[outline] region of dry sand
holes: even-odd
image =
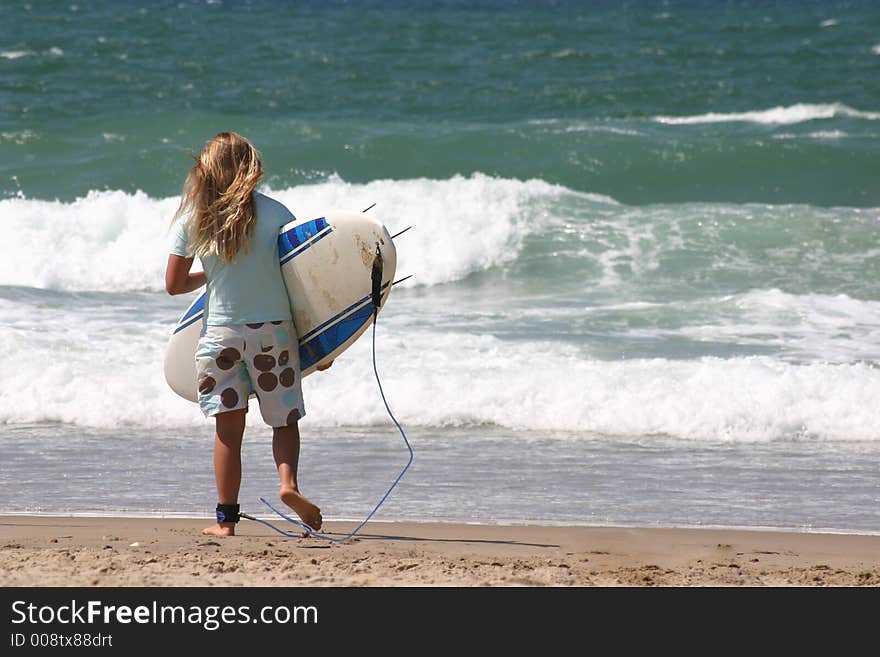
[[[236,537],[220,539],[200,535],[205,520],[155,518],[59,517],[39,516],[0,516],[0,586],[132,586],[373,587],[428,586],[459,587],[686,586],[880,586],[880,536],[703,529],[468,525],[459,524],[370,522],[356,537],[340,544],[313,538],[286,538],[259,524],[242,520]],[[328,522],[324,530],[342,537],[354,527],[352,523]]]

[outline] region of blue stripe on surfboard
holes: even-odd
[[[333,231],[332,227],[328,227],[325,231],[321,232],[308,242],[302,245],[295,250],[287,254],[280,262],[282,266],[287,263],[300,254],[328,235]]]
[[[300,363],[301,371],[309,368],[331,353],[359,330],[365,323],[369,322],[373,314],[372,304],[367,304],[357,310],[343,319],[306,342],[301,342],[299,348]]]
[[[174,332],[174,334],[186,328],[202,318],[203,314],[206,295],[202,293],[184,314]]]
[[[201,320],[204,314],[200,314],[193,317],[185,323],[180,324],[175,330],[174,333],[180,332],[195,323]]]
[[[323,216],[294,227],[280,234],[278,238],[279,252],[279,258],[283,264],[331,232],[332,228]]]
[[[305,335],[299,338],[301,343],[310,340],[317,333],[323,330],[330,325],[338,321],[348,313],[367,302],[371,300],[371,295],[367,295],[313,329]],[[391,281],[382,286],[381,292],[383,292],[391,285]]]

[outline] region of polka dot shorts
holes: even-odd
[[[298,348],[292,323],[290,320],[229,326],[206,326],[196,349],[196,364],[200,407],[206,416],[212,416],[223,412],[248,408],[249,395],[252,391],[256,393],[263,419],[269,426],[278,427],[294,424],[305,415],[302,393]]]

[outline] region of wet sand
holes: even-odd
[[[287,538],[258,523],[242,521],[234,538],[216,538],[200,535],[206,520],[164,518],[0,516],[0,585],[10,587],[79,586],[128,587],[207,586],[410,587],[488,587],[797,586],[880,586],[880,536],[742,530],[532,526],[370,522],[357,536],[339,544],[311,537]],[[341,539],[355,523],[327,522],[324,531]]]

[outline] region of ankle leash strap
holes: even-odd
[[[240,519],[240,504],[217,504],[216,509],[216,516],[218,524],[225,522],[237,523]]]

